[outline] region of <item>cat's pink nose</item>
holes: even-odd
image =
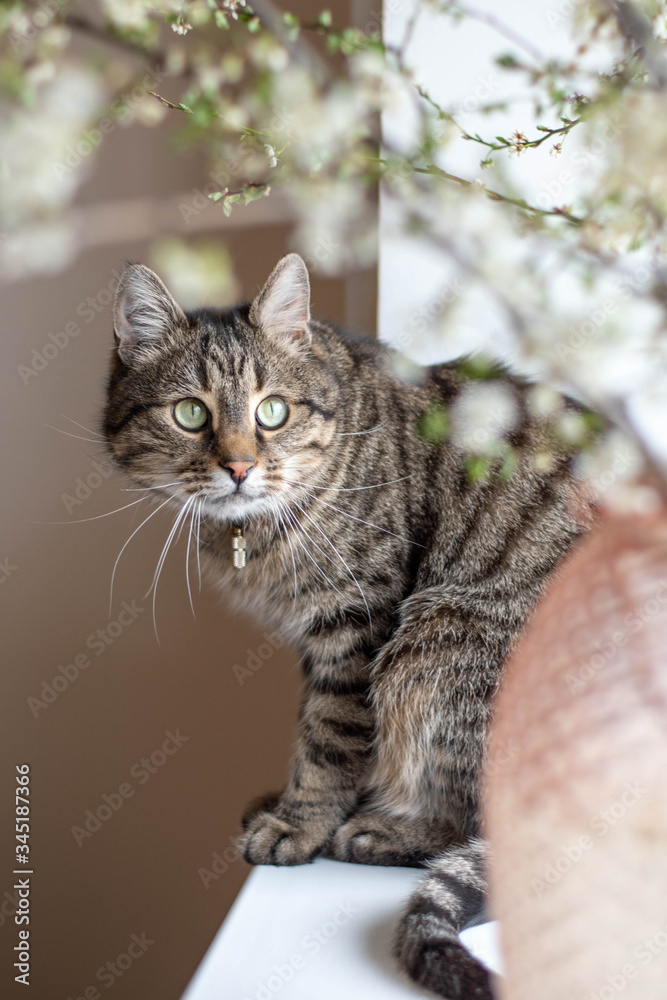
[[[245,480],[249,471],[253,468],[255,463],[251,461],[229,461],[224,464],[224,467],[228,469],[234,481],[239,484]]]

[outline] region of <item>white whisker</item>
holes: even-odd
[[[365,430],[354,432],[338,432],[337,436],[358,436],[376,432],[386,426],[386,421],[373,427]]]
[[[64,414],[60,415],[82,429],[100,439],[104,440],[105,439],[104,435],[87,427],[70,417]]]
[[[297,503],[296,505],[319,532],[332,548],[351,577],[360,593],[365,605],[368,619],[371,637],[373,632],[372,617],[368,603],[364,593],[356,577],[339,551],[312,517],[308,513],[306,510]]]
[[[275,503],[277,510],[278,523],[283,525],[284,531],[284,536],[287,542],[293,567],[294,577],[294,591],[293,596],[295,600],[299,589],[298,588],[296,564],[292,545],[288,527],[282,520],[281,512],[283,508],[277,499]]]
[[[275,527],[275,533],[274,537],[278,538],[280,542],[282,542],[283,536],[279,521],[279,517],[277,513],[275,508],[275,504],[270,502],[269,509],[269,514],[271,517]],[[282,550],[281,555],[282,557]],[[284,564],[284,558],[283,561]]]
[[[335,506],[328,503],[317,496],[311,495],[311,499],[321,503],[333,510],[351,519],[359,522],[404,541],[422,548],[427,548],[424,545],[370,522],[352,515],[345,511]]]
[[[169,546],[191,503],[194,497],[189,497],[177,513],[174,521],[158,561],[152,582],[148,590],[144,596],[144,598],[148,597],[154,589],[161,569],[167,555]]]
[[[87,437],[76,434],[67,431],[48,424],[43,425],[57,432],[75,439],[98,445],[102,445],[104,441]]]
[[[113,590],[116,570],[121,556],[132,539],[143,526],[160,510],[175,497],[172,496],[168,498],[153,511],[148,516],[132,533],[124,544],[119,553],[113,568],[111,580],[110,595],[109,617],[111,617],[113,602]]]
[[[142,497],[112,511],[95,516],[80,519],[64,521],[30,521],[29,523],[56,525],[69,524],[76,524],[99,519],[108,516],[112,515],[140,503],[144,500],[149,499],[146,497]]]
[[[328,486],[319,486],[311,483],[307,483],[299,481],[284,479],[284,482],[294,485],[302,486],[313,489],[319,490],[343,492],[365,490],[378,488],[402,482],[413,477],[414,473],[400,478],[382,483],[364,486],[347,488]]]
[[[154,486],[135,488],[122,488],[122,492],[144,491],[164,489],[173,486],[182,485],[181,480],[170,483],[161,484]]]
[[[190,520],[188,536],[188,540],[186,554],[186,580],[190,605],[193,617],[196,621],[196,616],[194,608],[190,583],[189,565],[190,563],[190,552],[192,540],[195,513],[196,511],[196,503],[193,503],[190,513]],[[197,494],[194,495],[196,501]]]
[[[187,513],[188,509],[195,498],[193,494],[185,503],[177,515],[167,538],[159,559],[151,586],[144,597],[148,597],[153,591],[152,607],[154,630],[158,644],[160,643],[156,620],[156,606],[157,588],[160,576],[168,554],[169,549],[179,526],[183,521]]]
[[[201,571],[200,553],[201,541],[200,533],[201,525],[201,519],[202,509],[204,501],[200,499],[197,506],[197,528],[196,530],[197,546],[196,552],[197,556],[198,580],[199,591],[201,594],[201,586],[202,582]]]
[[[184,518],[181,522],[176,539],[176,543],[179,542],[186,523]],[[191,499],[192,501],[196,495],[194,494],[190,497],[189,497],[185,504],[185,507],[189,507]]]
[[[322,569],[301,540],[298,533],[298,529],[299,525],[296,521],[294,513],[287,507],[286,512],[296,529],[294,536],[295,541],[299,544],[305,553],[323,577],[336,592],[343,596],[339,589]],[[314,540],[307,536],[311,542]],[[305,535],[305,529],[302,529]]]
[[[332,565],[336,566],[335,560],[324,551],[321,547],[312,537],[302,524],[297,523],[297,527],[301,530],[301,532],[318,550]],[[295,504],[302,513],[306,513],[304,509],[297,504]]]
[[[268,499],[269,507],[268,513],[272,520],[274,527],[274,539],[279,535],[279,529],[278,522],[275,507],[275,505],[270,498]]]

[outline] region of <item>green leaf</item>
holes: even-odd
[[[517,467],[518,463],[518,458],[514,450],[510,448],[505,457],[499,472],[499,476],[501,480],[506,481],[510,479]]]
[[[514,56],[510,54],[504,54],[496,58],[496,63],[499,67],[509,69],[517,68],[520,64]]]
[[[458,366],[459,372],[466,377],[479,380],[488,380],[498,377],[502,370],[498,363],[492,359],[483,355],[474,355],[461,361]]]
[[[243,203],[246,205],[268,195],[270,191],[270,185],[247,185],[242,190]]]
[[[326,28],[331,27],[332,21],[332,15],[330,10],[326,9],[320,13],[318,18],[318,22],[321,26]]]
[[[584,411],[581,415],[583,420],[591,434],[594,436],[602,432],[605,427],[605,423],[602,417],[597,413],[590,411]]]
[[[447,439],[449,431],[449,416],[445,406],[441,401],[436,401],[420,416],[418,423],[418,432],[422,438],[429,443],[435,445],[441,444]]]
[[[489,457],[478,455],[473,456],[465,456],[463,459],[463,464],[467,474],[468,478],[471,482],[483,482],[488,478],[492,461]]]
[[[229,30],[229,22],[226,16],[222,10],[216,9],[214,13],[214,17],[215,23],[217,27],[223,30]]]
[[[227,195],[222,202],[223,211],[226,217],[229,217],[231,214],[233,205],[239,202],[241,195],[237,193],[233,194]]]

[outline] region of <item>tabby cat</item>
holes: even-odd
[[[537,471],[534,455],[544,448],[546,430],[527,405],[528,384],[504,374],[522,418],[510,437],[519,461],[513,475],[472,482],[459,449],[424,432],[423,414],[454,401],[466,383],[465,366],[453,363],[426,368],[419,383],[402,381],[388,348],[311,319],[308,271],[300,257],[292,253],[282,259],[253,303],[225,312],[184,313],[155,274],[141,265],[128,265],[118,287],[114,319],[116,340],[104,427],[113,460],[133,481],[198,523],[201,549],[236,606],[252,609],[296,645],[303,657],[304,691],[293,761],[284,791],[251,804],[239,844],[251,864],[299,865],[321,856],[365,864],[424,866],[428,871],[408,905],[396,935],[395,952],[402,967],[416,982],[451,1000],[493,997],[488,972],[461,946],[457,934],[482,908],[485,885],[485,845],[479,837],[480,781],[490,703],[507,653],[553,568],[583,530],[571,507],[574,488],[567,455],[558,456],[548,471]]]

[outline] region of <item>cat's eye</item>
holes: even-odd
[[[284,425],[287,419],[289,412],[288,406],[283,398],[276,396],[270,396],[263,400],[256,409],[256,419],[260,426],[267,429],[276,429]]]
[[[202,429],[208,421],[209,415],[207,408],[201,401],[195,398],[184,398],[173,405],[173,415],[177,424],[184,429],[190,431],[197,431]]]

